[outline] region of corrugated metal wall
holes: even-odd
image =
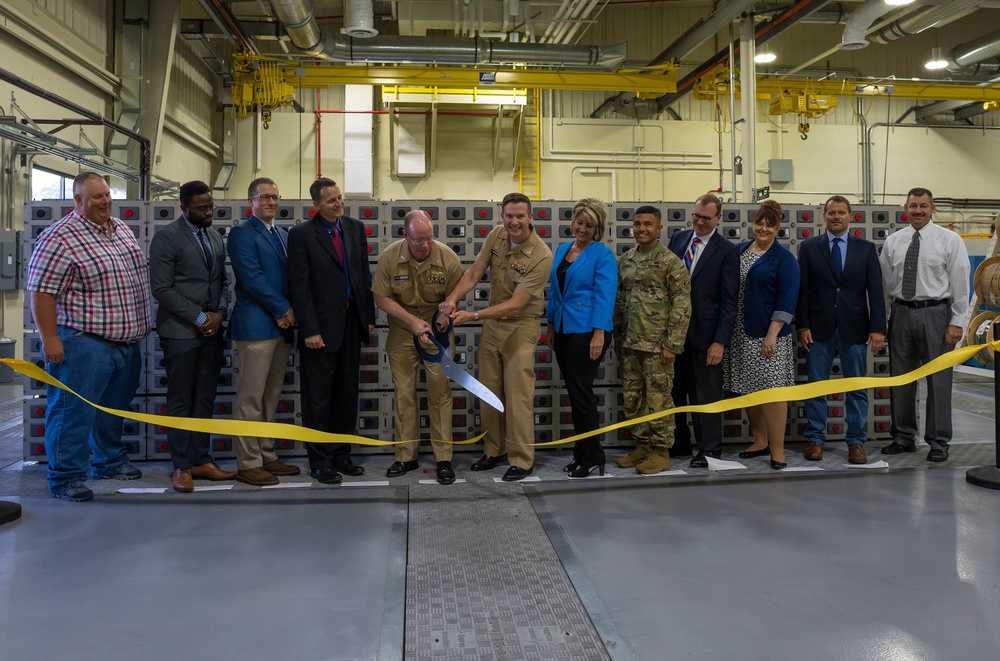
[[[33,0],[33,4],[50,14],[53,18],[77,34],[84,40],[96,48],[103,51],[107,48],[109,32],[112,23],[111,16],[111,8],[112,2],[108,0]]]

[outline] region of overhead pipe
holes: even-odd
[[[377,36],[379,31],[374,28],[374,14],[372,0],[345,0],[345,25],[341,32],[352,37],[363,38],[371,38]]]
[[[941,27],[978,9],[983,0],[951,0],[921,12],[908,15],[882,27],[870,35],[873,42],[881,44],[887,44],[902,38],[918,34],[930,28]]]
[[[952,74],[972,75],[978,73],[987,73],[994,76],[1000,69],[1000,29],[967,43],[955,46],[948,54],[947,59],[949,63],[947,69]],[[995,62],[986,62],[993,59]]]
[[[878,19],[896,9],[896,6],[890,5],[883,0],[867,0],[867,2],[853,11],[849,16],[838,48],[844,50],[857,50],[867,47],[870,42],[866,39],[866,35],[874,22]]]
[[[251,53],[259,55],[260,51],[254,42],[242,27],[227,5],[223,4],[220,0],[199,0],[201,5],[219,27],[228,37],[232,43]]]
[[[466,65],[489,64],[525,64],[538,66],[615,69],[623,63],[627,54],[627,43],[606,48],[587,46],[499,42],[476,38],[456,39],[403,36],[381,36],[365,39],[355,39],[346,35],[324,36],[313,14],[311,0],[270,0],[275,15],[285,27],[293,44],[308,55],[337,62],[364,63],[405,63]]]

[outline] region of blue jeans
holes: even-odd
[[[835,330],[833,336],[825,342],[814,341],[807,356],[808,378],[809,383],[825,380],[829,378],[835,355],[839,354],[843,377],[858,377],[865,376],[867,371],[866,356],[867,344],[853,345],[842,342],[839,337],[839,331]],[[862,443],[867,440],[866,417],[868,405],[868,397],[867,390],[858,390],[846,394],[847,433],[845,440],[848,445]],[[807,419],[804,435],[807,440],[822,444],[825,440],[827,416],[827,404],[825,396],[805,400],[804,408]]]
[[[99,411],[72,394],[49,385],[47,392],[45,443],[49,463],[48,482],[50,492],[58,492],[73,484],[85,481],[92,451],[94,471],[99,475],[113,471],[128,461],[126,445],[122,442],[123,418]],[[64,346],[65,359],[61,364],[46,363],[47,372],[89,401],[111,408],[126,409],[136,394],[140,378],[142,354],[138,343],[112,347],[106,339],[59,325],[58,335]]]

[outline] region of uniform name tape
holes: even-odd
[[[893,377],[854,377],[769,389],[707,404],[677,407],[606,426],[586,433],[546,442],[532,444],[537,447],[558,446],[637,424],[680,413],[717,413],[772,402],[799,401],[820,396],[869,388],[901,386],[964,362],[989,345],[1000,353],[1000,340],[989,343],[965,346],[942,355],[914,371]],[[412,441],[385,441],[347,434],[335,434],[283,423],[189,418],[139,413],[105,407],[87,400],[31,362],[15,359],[0,359],[1,363],[28,377],[74,394],[98,410],[130,420],[191,431],[231,436],[244,436],[285,439],[311,443],[348,443],[372,446],[389,446]],[[450,442],[456,445],[474,444],[484,437],[484,433],[472,438]]]

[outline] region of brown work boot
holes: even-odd
[[[633,468],[645,460],[649,456],[651,449],[649,445],[643,444],[638,444],[630,453],[616,460],[617,467],[626,468]]]
[[[263,468],[238,469],[236,480],[248,484],[255,486],[267,486],[279,484],[278,478]]]
[[[301,469],[297,466],[286,464],[277,459],[263,465],[263,469],[275,476],[289,476],[300,475]]]
[[[636,466],[636,473],[650,475],[670,470],[671,466],[671,462],[668,449],[664,447],[651,449],[646,459]]]

